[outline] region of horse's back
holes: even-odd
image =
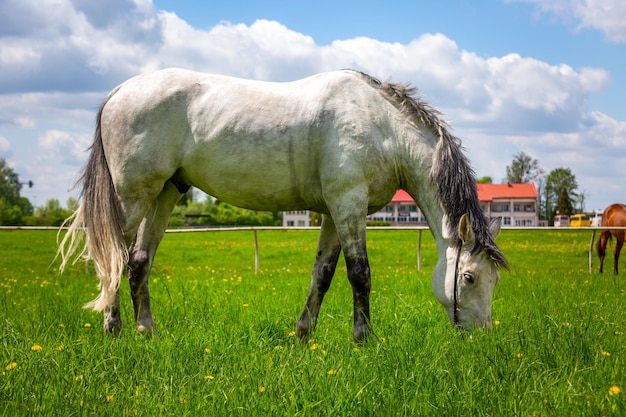
[[[103,138],[107,139],[113,167],[128,176],[152,175],[157,181],[165,180],[176,171],[183,172],[187,182],[220,199],[244,207],[268,210],[307,208],[323,212],[327,210],[323,188],[339,182],[341,178],[354,183],[375,180],[377,189],[370,190],[375,200],[371,206],[385,204],[398,186],[393,169],[389,164],[383,131],[390,131],[388,112],[394,111],[393,106],[352,71],[329,72],[287,83],[264,82],[176,69],[168,69],[138,76],[121,85],[111,96],[102,115]]]

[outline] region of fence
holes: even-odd
[[[319,227],[290,227],[268,226],[250,226],[238,227],[226,227],[210,228],[212,227],[192,228],[167,229],[165,233],[186,233],[209,232],[238,231],[253,231],[255,250],[255,273],[258,273],[260,261],[258,237],[257,232],[267,230],[319,230]],[[592,232],[589,247],[589,273],[592,274],[593,254],[593,244],[597,231],[608,230],[626,230],[626,227],[521,227],[507,227],[502,230],[547,231],[588,231]],[[421,272],[421,252],[422,232],[430,229],[426,226],[385,226],[377,227],[371,226],[368,230],[418,230],[417,255],[417,270]],[[0,230],[60,230],[56,227],[22,226],[0,226]]]

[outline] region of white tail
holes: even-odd
[[[61,271],[69,264],[85,258],[93,259],[100,282],[101,295],[84,306],[100,312],[113,303],[119,287],[121,277],[125,272],[128,261],[128,252],[123,233],[123,217],[121,207],[117,197],[103,149],[100,125],[101,115],[108,98],[102,105],[98,114],[95,136],[89,159],[79,180],[82,184],[81,196],[82,200],[80,207],[63,225],[69,224],[67,232],[59,244],[57,256],[61,258]]]

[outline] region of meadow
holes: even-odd
[[[260,273],[254,273],[254,238],[250,231],[166,234],[159,250],[150,280],[153,310],[160,339],[150,341],[134,333],[128,283],[122,283],[122,313],[126,325],[120,339],[102,334],[102,315],[82,308],[97,292],[94,270],[79,262],[61,276],[52,262],[56,249],[56,231],[0,231],[0,415],[15,416],[166,416],[276,415],[391,416],[537,416],[626,415],[626,277],[588,272],[589,231],[556,230],[534,231],[504,230],[497,241],[512,264],[510,272],[503,272],[493,298],[493,331],[476,331],[463,338],[448,321],[432,293],[429,280],[437,257],[431,234],[423,233],[422,272],[416,269],[417,231],[367,231],[373,282],[371,315],[376,335],[362,345],[351,340],[351,291],[342,261],[322,309],[317,330],[309,342],[300,344],[293,331],[308,291],[317,238],[316,231],[259,231]],[[606,270],[612,270],[612,259],[607,259]]]

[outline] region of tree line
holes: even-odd
[[[556,213],[572,215],[576,210],[584,211],[585,192],[578,191],[578,185],[575,176],[569,168],[556,168],[548,173],[539,165],[539,161],[520,151],[514,156],[511,164],[506,167],[506,182],[515,183],[535,183],[539,194],[539,217],[548,220],[552,219]],[[20,182],[19,176],[8,166],[5,160],[0,158],[0,225],[51,226],[58,226],[78,208],[78,201],[74,198],[69,198],[64,208],[57,199],[49,199],[44,206],[35,208],[27,198],[20,195],[24,183]],[[235,225],[258,226],[278,226],[282,224],[281,212],[258,212],[239,208],[212,198],[206,198],[203,202],[194,201],[193,187],[181,200],[172,213],[169,224],[171,227],[194,226],[220,226]],[[493,182],[491,177],[482,177],[479,182]]]

